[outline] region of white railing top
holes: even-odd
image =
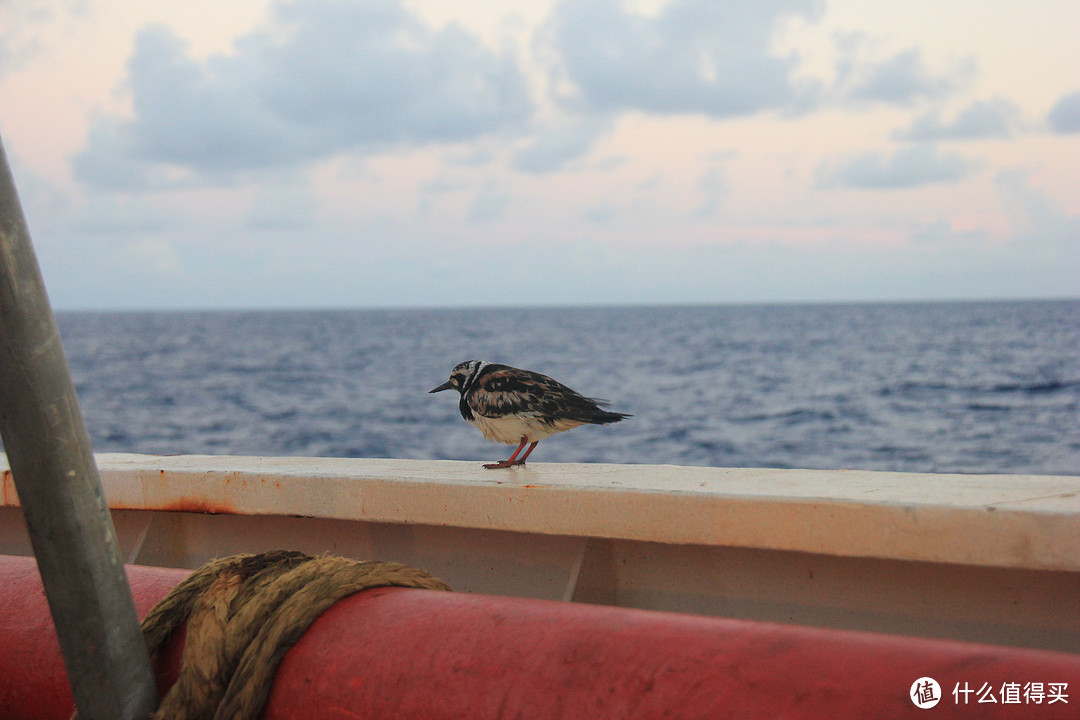
[[[1080,476],[925,474],[857,471],[738,469],[675,466],[537,463],[507,470],[484,470],[478,462],[315,458],[104,454],[96,456],[109,504],[114,509],[318,517],[382,523],[418,524],[669,543],[788,550],[822,554],[1037,569],[1080,571]],[[3,471],[0,507],[18,505],[9,471]]]

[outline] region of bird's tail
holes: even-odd
[[[608,424],[617,422],[633,416],[629,414],[598,409],[587,418],[585,418],[586,422],[593,424]]]

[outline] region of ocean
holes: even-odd
[[[751,467],[888,470],[922,472],[1080,474],[1080,300],[1059,301],[727,306],[184,312],[79,312],[58,314],[63,340],[94,448],[99,452],[410,458],[488,461],[504,459],[512,448],[489,443],[458,414],[456,393],[429,394],[462,359],[485,359],[543,372],[634,417],[614,425],[583,427],[542,441],[529,461],[635,463]]]

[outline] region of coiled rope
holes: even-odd
[[[260,714],[270,691],[274,673],[283,656],[322,612],[345,596],[367,588],[383,586],[399,586],[449,591],[449,586],[424,571],[394,562],[359,561],[338,557],[314,557],[294,551],[273,551],[254,555],[244,554],[213,560],[197,570],[154,607],[141,624],[150,654],[157,652],[181,624],[187,623],[180,676],[161,702],[152,720],[254,720]]]

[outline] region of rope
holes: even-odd
[[[142,629],[150,654],[157,652],[177,628],[186,622],[186,637],[180,676],[161,702],[152,720],[256,720],[270,692],[274,672],[285,653],[297,642],[312,622],[337,600],[368,587],[399,586],[450,591],[449,586],[425,572],[399,563],[353,560],[337,557],[313,557],[294,551],[273,551],[255,555],[238,555],[210,561],[174,588],[143,620]]]

